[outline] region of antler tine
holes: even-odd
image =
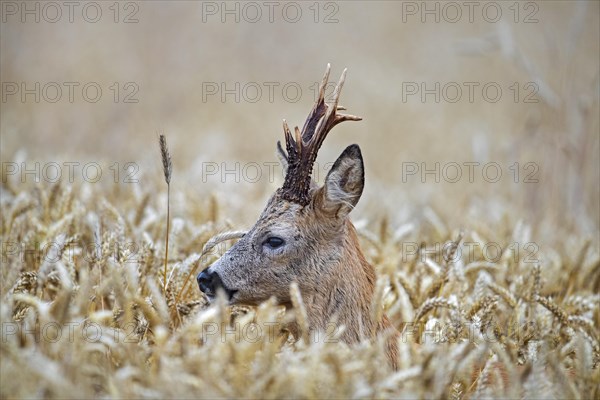
[[[284,118],[283,120],[283,128],[285,137],[286,147],[287,156],[288,158],[293,157],[295,157],[297,153],[297,145],[298,145],[294,140],[291,133],[288,125],[286,120]]]
[[[291,135],[289,127],[287,123],[286,119],[283,119],[283,125],[284,133],[287,139],[288,135],[289,136],[291,137]]]
[[[330,73],[330,63],[328,63],[326,69],[325,73],[322,79],[322,81],[319,90],[319,97],[317,101],[317,105],[318,104],[324,101],[325,92],[329,77]]]
[[[345,79],[347,70],[345,68],[334,92],[334,102],[333,107],[335,110],[336,116],[336,120],[332,127],[336,125],[341,122],[348,120],[359,121],[363,119],[360,117],[348,114],[337,114],[337,110],[346,110],[345,106],[338,105],[339,99],[344,82],[345,84]]]
[[[309,202],[310,177],[317,154],[325,138],[331,129],[339,123],[348,120],[357,121],[363,119],[354,115],[338,114],[338,110],[345,110],[343,106],[338,106],[340,96],[346,77],[347,69],[344,69],[334,90],[332,101],[329,105],[325,103],[325,91],[330,73],[330,64],[328,64],[320,86],[318,98],[307,118],[301,131],[296,126],[293,135],[284,119],[284,130],[286,141],[288,167],[284,184],[281,189],[282,197],[290,201],[305,205]]]
[[[349,120],[354,121],[358,121],[362,120],[362,117],[357,116],[349,114],[338,114],[337,111],[340,110],[346,110],[346,108],[338,105],[339,99],[344,82],[345,84],[345,79],[347,70],[345,68],[334,91],[333,98],[333,103],[331,112],[335,114],[335,118],[330,127],[328,128],[330,129],[341,122]],[[328,119],[330,116],[329,112],[328,115],[325,119]]]
[[[319,96],[307,118],[302,129],[302,143],[308,143],[317,131],[316,128],[321,120],[327,109],[327,106],[325,102],[325,91],[330,75],[330,64],[327,64],[327,67],[319,88]]]
[[[336,124],[335,119],[337,115],[337,107],[342,88],[344,84],[347,71],[347,68],[345,68],[342,73],[338,82],[334,90],[332,104],[327,106],[327,110],[324,118],[320,120],[315,130],[316,131],[314,137],[325,136],[332,127]],[[332,115],[334,116],[332,121]]]
[[[341,93],[341,90],[345,82],[345,80],[347,72],[347,68],[345,68],[342,73],[333,93],[333,103],[332,107],[334,111],[337,110],[338,103],[339,101],[339,97]]]
[[[296,125],[295,130],[295,138],[297,146],[298,153],[300,154],[302,151],[302,140],[301,133],[298,127]]]
[[[347,69],[344,69],[334,90],[332,105],[326,105],[327,109],[325,116],[319,121],[315,129],[315,133],[312,138],[317,143],[314,150],[317,151],[328,132],[336,125],[344,121],[352,120],[353,121],[359,121],[363,119],[360,117],[348,114],[338,114],[337,111],[341,109],[345,110],[344,106],[338,106],[339,99],[346,77]]]

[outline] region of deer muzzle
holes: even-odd
[[[218,290],[223,290],[226,295],[228,300],[231,301],[237,290],[233,290],[226,287],[221,278],[217,272],[210,271],[210,268],[207,268],[200,273],[197,277],[197,281],[200,289],[208,298],[211,302],[215,297]]]

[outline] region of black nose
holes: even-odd
[[[225,286],[218,273],[209,271],[209,267],[200,273],[197,277],[197,280],[200,290],[208,296],[213,297],[216,295],[216,291],[220,288],[224,290],[230,301],[237,290],[233,290],[229,289]]]
[[[214,296],[216,289],[215,281],[215,277],[218,277],[218,274],[209,271],[209,269],[205,269],[197,276],[197,280],[200,290],[206,294],[212,296]],[[220,281],[220,278],[217,279]]]

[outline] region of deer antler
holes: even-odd
[[[285,119],[283,123],[286,144],[288,167],[284,183],[280,192],[283,199],[303,205],[310,203],[309,193],[312,170],[318,151],[327,135],[332,128],[343,121],[359,121],[363,119],[357,116],[337,113],[338,110],[345,110],[343,106],[338,106],[339,97],[346,77],[346,68],[343,72],[333,94],[333,102],[329,105],[325,103],[324,96],[330,72],[330,66],[328,63],[319,91],[319,96],[304,125],[301,133],[298,127],[295,127],[293,137]],[[283,153],[280,142],[278,142],[279,151]]]

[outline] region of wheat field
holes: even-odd
[[[303,14],[296,23],[278,13],[286,4],[278,1],[273,23],[264,4],[259,22],[248,5],[216,2],[151,2],[98,3],[103,17],[95,24],[79,13],[88,3],[79,1],[71,24],[64,3],[60,20],[52,24],[53,10],[39,3],[39,22],[31,15],[21,16],[21,2],[3,2],[0,40],[2,93],[0,130],[2,140],[0,314],[0,398],[452,398],[594,399],[600,397],[600,90],[599,2],[479,2],[471,22],[464,7],[458,23],[445,2],[428,2],[434,14],[422,14],[423,2],[348,2],[296,3]],[[218,258],[255,222],[270,195],[284,181],[275,154],[275,141],[283,139],[281,119],[300,126],[312,105],[314,86],[329,62],[335,75],[349,68],[341,103],[364,121],[338,127],[322,147],[314,174],[319,182],[345,146],[357,142],[363,150],[366,170],[365,193],[351,216],[359,234],[362,250],[377,272],[373,319],[385,313],[400,333],[397,371],[385,363],[385,336],[350,346],[337,339],[344,327],[335,325],[326,331],[293,338],[285,328],[291,320],[304,324],[301,293],[292,290],[297,309],[285,311],[271,300],[257,307],[227,306],[223,298],[209,306],[194,277]],[[169,186],[165,182],[158,135],[165,135],[172,163]],[[86,85],[103,90],[101,99],[93,103],[79,88]],[[496,22],[478,12],[499,5],[504,15]],[[76,82],[73,102],[68,99],[66,82]],[[285,86],[302,91],[295,99],[279,89]],[[496,102],[490,98],[498,87],[503,94]],[[62,88],[63,96],[54,102],[56,86]],[[457,87],[464,95],[455,102]]]

